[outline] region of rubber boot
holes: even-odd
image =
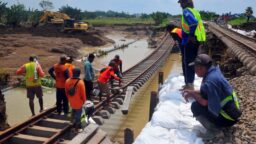
[[[211,122],[206,118],[203,116],[199,116],[195,118],[206,128],[206,131],[207,129],[206,133],[202,133],[198,135],[204,140],[210,140],[217,137],[223,137],[224,135],[223,131],[221,129],[217,128],[215,124]]]

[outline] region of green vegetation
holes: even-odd
[[[155,24],[155,25],[159,25],[163,23],[167,18],[168,17],[168,13],[156,12],[155,12],[150,15],[153,20],[154,20]]]
[[[39,6],[44,10],[42,11],[49,10],[50,10],[54,8],[53,3],[51,1],[47,0],[41,0],[39,4]]]
[[[67,6],[62,6],[59,10],[60,12],[65,13],[70,16],[70,17],[75,19],[76,20],[82,20],[83,16],[82,11],[80,9],[69,7],[71,6],[65,5]]]
[[[153,19],[149,18],[148,19],[136,18],[117,18],[105,17],[103,18],[98,18],[85,20],[85,21],[94,26],[107,25],[126,25],[143,24],[152,24],[154,23]]]
[[[247,18],[245,17],[240,17],[238,18],[233,19],[229,21],[228,20],[228,24],[233,25],[240,25],[244,23],[247,23]],[[256,21],[255,17],[254,19],[251,19],[251,22],[256,22]]]
[[[200,14],[203,20],[208,20],[206,21],[212,20],[218,17],[219,15],[214,12],[204,11],[200,11]]]
[[[168,17],[172,16],[167,13],[159,12],[155,12],[151,14],[131,14],[123,12],[106,11],[108,12],[100,11],[90,12],[86,11],[66,5],[61,7],[58,11],[65,13],[76,20],[84,21],[94,26],[103,25],[131,25],[140,24],[153,25],[162,27],[169,23]],[[41,8],[41,10],[33,9],[27,9],[23,4],[19,3],[7,7],[7,3],[5,3],[0,0],[0,23],[3,24],[11,25],[14,27],[22,25],[23,26],[32,26],[37,23],[39,18],[44,10],[50,10],[54,8],[53,3],[49,0],[40,0],[38,4]]]
[[[247,17],[247,21],[248,23],[253,14],[253,10],[252,7],[247,7],[245,11],[245,16]]]

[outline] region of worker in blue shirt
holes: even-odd
[[[94,61],[95,55],[91,53],[91,55],[90,53],[87,59],[84,63],[84,80],[86,92],[87,100],[91,100],[91,97],[93,89],[93,82],[95,78],[95,74],[94,70],[92,66],[92,62]]]
[[[219,68],[212,65],[212,59],[208,55],[204,54],[200,54],[195,58],[194,62],[193,62],[188,65],[194,65],[195,71],[198,76],[203,78],[201,85],[200,90],[191,90],[187,89],[181,92],[187,102],[190,97],[196,100],[192,103],[191,108],[194,117],[207,129],[206,133],[201,135],[202,139],[208,140],[219,136],[223,136],[223,132],[222,132],[221,128],[234,126],[233,125],[238,122],[240,115],[241,117],[241,112],[239,108],[239,104],[235,93],[233,89],[225,78],[222,74]]]
[[[181,44],[184,50],[185,72],[184,74],[185,84],[183,88],[187,89],[185,88],[193,89],[193,85],[195,76],[195,72],[193,67],[189,67],[188,64],[194,60],[198,53],[198,50],[200,46],[200,44],[204,43],[206,39],[206,36],[202,20],[200,14],[197,10],[194,9],[193,1],[191,0],[180,0],[177,2],[179,2],[183,10],[182,19],[182,40]]]

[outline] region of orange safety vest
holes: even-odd
[[[175,28],[170,32],[172,33],[176,33],[182,40],[182,29],[180,28]]]
[[[65,83],[66,79],[65,76],[65,72],[67,69],[65,65],[59,64],[55,64],[54,67],[54,71],[56,79],[56,88],[65,88]]]
[[[71,109],[78,109],[82,108],[82,107],[86,100],[86,92],[83,80],[79,80],[79,81],[76,86],[76,90],[74,95],[72,96],[69,95],[68,90],[72,87],[70,86],[74,86],[78,79],[74,79],[70,78],[66,80],[65,87],[65,91],[69,102],[71,107],[73,108]]]
[[[107,83],[109,80],[112,75],[116,80],[120,80],[120,78],[116,76],[115,75],[114,71],[112,67],[108,66],[105,71],[104,71],[99,75],[98,80],[100,83]]]
[[[69,70],[69,77],[72,78],[73,76],[73,69],[76,67],[70,63],[66,63],[65,65]]]

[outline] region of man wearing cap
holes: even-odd
[[[115,67],[114,65],[113,69],[116,75],[120,78],[122,78],[122,60],[121,60],[119,55],[115,55],[114,59],[113,59],[110,61],[115,63]],[[111,87],[113,88],[113,84],[114,80],[113,75],[110,80]],[[120,83],[119,84],[120,86]]]
[[[208,55],[204,54],[200,54],[195,58],[194,62],[188,64],[195,67],[195,71],[198,76],[203,78],[201,85],[200,90],[189,90],[187,89],[182,92],[184,97],[187,102],[189,98],[193,98],[196,100],[192,104],[191,108],[193,115],[207,130],[206,134],[201,135],[203,139],[208,140],[218,136],[223,135],[221,128],[230,127],[237,123],[240,116],[241,116],[241,112],[239,108],[239,104],[235,93],[232,87],[224,77],[221,72],[219,68],[212,65],[212,59]]]
[[[42,99],[43,94],[41,84],[41,77],[43,77],[45,75],[40,65],[37,60],[37,58],[35,55],[31,55],[29,58],[29,62],[20,67],[16,72],[16,74],[21,74],[25,73],[25,79],[27,91],[27,96],[29,99],[29,104],[32,115],[33,116],[35,115],[34,108],[34,100],[35,94],[37,97],[39,102],[40,108],[40,112],[44,111],[43,110],[43,97]]]
[[[121,84],[121,78],[119,78],[119,77],[115,75],[114,70],[115,62],[111,61],[109,64],[109,66],[103,69],[100,74],[97,81],[98,83],[98,84],[100,91],[100,101],[103,93],[106,94],[107,99],[106,104],[107,105],[109,105],[110,91],[110,90],[107,83],[108,83],[109,80],[111,76],[116,80],[118,80]]]
[[[69,69],[69,77],[72,78],[73,74],[73,72],[72,72],[75,67],[72,63],[73,61],[73,57],[72,56],[68,56],[66,60],[65,66]]]
[[[65,85],[65,91],[68,98],[68,100],[72,109],[72,115],[74,115],[74,119],[76,131],[77,130],[81,128],[81,121],[82,107],[86,100],[85,88],[84,83],[83,81],[79,79],[80,75],[81,72],[79,68],[75,68],[71,71],[73,72],[73,77],[66,80]],[[73,86],[75,90],[73,94],[70,93],[71,86],[72,88]]]
[[[178,26],[172,25],[174,24],[169,24],[166,28],[166,30],[170,35],[173,39],[174,40],[178,43],[175,44],[178,44],[179,47],[181,52],[182,64],[182,69],[184,77],[184,80],[186,84],[186,79],[187,79],[186,75],[185,66],[185,62],[184,47],[181,45],[182,41],[182,29],[177,27]]]
[[[69,109],[68,105],[68,101],[65,92],[65,82],[69,77],[69,69],[65,66],[66,60],[66,56],[64,55],[63,54],[60,58],[60,59],[59,63],[55,64],[54,66],[50,68],[48,72],[51,76],[51,77],[55,79],[56,83],[55,85],[56,89],[56,97],[57,113],[60,114],[61,114],[62,110],[63,110],[66,116],[68,113],[68,109]]]
[[[88,100],[91,100],[91,96],[93,88],[93,81],[95,77],[95,73],[93,68],[92,65],[93,60],[94,62],[95,55],[91,53],[91,55],[90,53],[87,59],[84,63],[84,80],[86,91],[86,95]]]
[[[180,0],[177,2],[179,2],[183,10],[182,19],[182,41],[181,43],[184,48],[184,54],[185,68],[184,66],[185,71],[184,75],[185,79],[185,84],[184,88],[193,88],[193,84],[195,76],[195,72],[193,67],[189,67],[188,64],[193,61],[197,55],[199,47],[203,46],[201,44],[205,42],[206,40],[206,35],[202,19],[201,18],[200,13],[195,9],[194,8],[193,1],[191,0]]]

